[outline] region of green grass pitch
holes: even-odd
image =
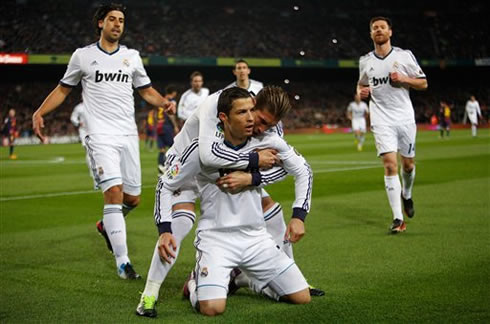
[[[326,296],[313,299],[309,305],[298,306],[274,302],[243,289],[229,299],[225,315],[212,319],[196,314],[181,296],[181,287],[194,263],[193,234],[185,239],[179,259],[162,287],[157,308],[160,320],[170,323],[193,323],[198,321],[236,323],[396,322],[490,322],[490,135],[488,129],[480,129],[478,138],[470,138],[470,130],[453,131],[450,139],[439,140],[436,132],[418,132],[416,181],[413,194],[416,210],[415,218],[407,220],[407,232],[395,236],[387,235],[391,214],[384,189],[382,165],[376,156],[372,135],[368,136],[364,151],[357,153],[352,134],[316,135],[291,135],[286,137],[309,161],[314,171],[313,205],[306,223],[306,235],[294,248],[296,261],[310,283],[325,290]],[[150,322],[133,314],[145,281],[125,281],[118,278],[113,257],[108,252],[102,238],[96,232],[95,223],[102,215],[101,193],[91,191],[91,184],[81,145],[17,146],[18,161],[8,161],[6,148],[0,149],[0,323],[40,322],[47,323],[73,322],[100,323]],[[146,278],[157,235],[152,216],[157,167],[157,153],[142,148],[143,189],[141,205],[127,217],[129,254],[136,270]],[[273,198],[281,203],[289,220],[293,198],[292,179],[267,188]]]

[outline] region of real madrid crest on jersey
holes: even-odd
[[[180,164],[179,163],[172,165],[166,172],[166,176],[168,179],[172,179],[178,175],[180,171]]]
[[[123,65],[127,66],[128,68],[130,64],[128,59],[124,59],[123,61]]]

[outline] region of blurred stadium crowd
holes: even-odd
[[[203,1],[199,0],[145,0],[125,0],[128,7],[127,28],[124,43],[139,50],[142,56],[153,55],[202,57],[209,56],[250,57],[271,57],[317,59],[356,58],[372,49],[372,44],[368,36],[368,23],[371,16],[386,15],[392,18],[394,32],[393,43],[410,48],[419,59],[438,58],[453,59],[490,57],[488,38],[489,30],[487,6],[484,1],[465,1],[447,0],[441,6],[440,2],[414,1],[409,3],[372,0],[354,1],[308,0],[292,1],[273,0],[267,1],[252,0],[243,2],[220,0]],[[76,47],[93,42],[96,38],[90,20],[99,1],[72,0],[63,2],[52,0],[19,0],[15,1],[2,1],[1,7],[4,14],[0,19],[0,52],[53,53],[72,53]]]
[[[142,56],[156,55],[198,57],[216,56],[229,57],[265,57],[303,59],[355,59],[373,49],[368,29],[369,17],[377,15],[386,15],[393,19],[394,36],[392,42],[396,46],[411,49],[418,59],[470,59],[490,57],[488,37],[490,33],[485,2],[477,1],[469,3],[453,0],[446,1],[444,6],[422,2],[391,2],[371,0],[335,2],[316,0],[290,2],[281,0],[236,2],[221,0],[202,1],[198,0],[150,0],[144,1],[128,0],[123,2],[129,7],[125,37],[122,43],[139,50]],[[98,2],[75,0],[62,2],[51,0],[18,0],[1,2],[0,7],[4,14],[0,19],[0,52],[24,52],[34,54],[70,54],[77,48],[97,40],[90,19]],[[329,124],[340,127],[349,125],[345,110],[353,95],[356,79],[348,83],[327,78],[323,81],[308,81],[306,76],[303,81],[280,85],[286,88],[294,99],[295,109],[283,120],[287,129],[318,127]],[[456,79],[453,86],[432,82],[429,76],[429,92],[411,92],[417,123],[429,123],[432,115],[437,115],[440,100],[445,100],[452,108],[452,122],[462,122],[464,113],[464,106],[470,94],[475,94],[482,108],[484,123],[489,120],[487,105],[490,101],[489,90],[474,81],[470,89],[464,89]],[[32,135],[31,115],[46,95],[56,86],[56,82],[4,82],[0,88],[1,118],[12,108],[16,109],[20,137]],[[80,100],[79,87],[67,99],[58,110],[46,116],[46,134],[51,135],[75,134],[76,130],[69,122],[71,111]],[[168,80],[164,83],[152,77],[156,88],[162,91],[170,82],[179,89],[179,96],[189,87],[188,83],[181,83]],[[149,109],[136,94],[137,121],[140,128]],[[205,79],[205,86],[213,92],[222,88],[231,82],[233,77],[230,72],[230,80],[226,82]],[[267,80],[259,79],[266,84],[272,84]]]

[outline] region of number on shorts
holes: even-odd
[[[412,143],[409,144],[408,154],[410,154],[413,150],[414,152],[414,148]]]

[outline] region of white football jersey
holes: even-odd
[[[365,114],[369,112],[369,109],[367,105],[364,101],[360,101],[359,104],[354,101],[352,101],[348,106],[347,110],[352,113],[352,119],[363,119],[365,118]]]
[[[220,121],[217,116],[217,103],[222,90],[219,90],[206,98],[196,111],[194,111],[184,124],[180,132],[174,138],[174,144],[167,152],[167,156],[174,155],[181,156],[184,150],[191,142],[194,138],[199,137],[199,150],[203,164],[216,167],[222,167],[240,169],[246,169],[249,163],[249,155],[242,153],[238,154],[223,144],[224,135],[221,128],[219,127]],[[267,131],[266,134],[276,134],[283,137],[282,125],[280,123]]]
[[[84,143],[85,136],[87,135],[87,124],[85,116],[85,112],[83,102],[77,104],[73,110],[71,115],[70,120],[74,126],[78,127],[79,136],[82,143]]]
[[[124,135],[138,135],[135,120],[135,113],[133,91],[133,87],[139,89],[151,86],[151,82],[144,68],[139,52],[122,45],[112,53],[104,52],[98,42],[85,47],[77,49],[71,57],[65,74],[59,83],[64,86],[75,87],[81,80],[82,84],[82,96],[86,111],[87,129],[88,135],[95,134]]]
[[[414,110],[410,99],[408,87],[392,85],[390,81],[390,72],[398,72],[412,78],[424,78],[426,77],[416,60],[411,51],[401,49],[397,47],[393,47],[389,54],[383,58],[378,57],[373,51],[360,58],[359,63],[359,70],[360,74],[358,83],[365,86],[369,85],[371,92],[371,97],[369,105],[371,125],[383,125],[394,126],[415,123]]]
[[[203,166],[199,158],[198,139],[194,139],[179,159],[174,161],[160,178],[157,187],[157,194],[155,206],[155,220],[157,224],[171,221],[171,195],[176,192],[184,184],[195,177],[198,181],[201,201],[201,214],[198,229],[220,229],[247,226],[264,226],[264,221],[261,203],[261,191],[259,187],[250,188],[236,194],[232,194],[222,191],[215,183],[217,178],[235,170]],[[313,177],[311,168],[302,156],[286,143],[282,138],[275,134],[250,138],[243,146],[230,148],[238,153],[242,153],[246,155],[249,151],[267,147],[276,149],[282,162],[282,167],[277,167],[261,172],[261,187],[281,180],[288,174],[295,176],[295,200],[293,204],[293,214],[300,209],[305,216],[310,209]]]
[[[475,100],[475,101],[468,100],[465,108],[468,115],[475,115],[481,116],[481,110],[478,101]]]
[[[190,89],[183,93],[179,101],[178,105],[177,114],[179,118],[183,120],[187,120],[190,116],[199,106],[207,97],[209,94],[209,89],[205,88],[201,88],[199,92],[197,93]]]
[[[263,87],[264,87],[262,82],[251,79],[249,79],[249,87],[245,90],[247,90],[254,96],[256,96]],[[228,85],[223,89],[225,89],[233,87],[238,87],[237,83],[236,81]]]

